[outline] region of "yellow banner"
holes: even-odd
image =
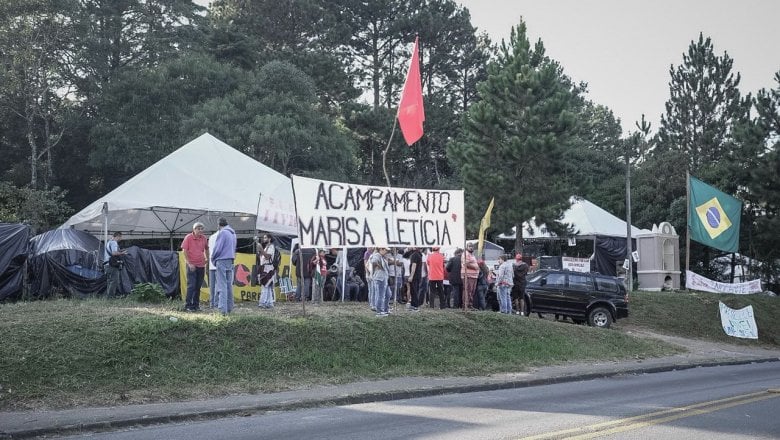
[[[255,254],[236,253],[234,264],[233,294],[235,302],[244,301],[251,301],[258,302],[260,294],[260,286],[252,286],[250,280],[253,267],[255,264]],[[292,285],[290,278],[290,255],[287,251],[282,251],[278,277],[279,284],[275,288],[277,300],[284,300]],[[179,252],[180,286],[181,298],[185,298],[187,285],[186,266],[182,252]],[[207,267],[203,285],[200,291],[200,300],[203,304],[207,304],[210,297],[209,280],[209,272]],[[287,286],[282,290],[279,285]]]

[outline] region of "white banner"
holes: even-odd
[[[561,257],[562,263],[562,269],[586,273],[590,272],[590,260],[585,258],[565,257]]]
[[[691,271],[686,271],[686,288],[693,290],[716,293],[745,294],[750,294],[762,292],[761,282],[760,279],[750,281],[741,283],[723,283],[711,280],[695,273]]]
[[[396,247],[465,246],[464,210],[464,194],[462,190],[453,191],[413,189],[361,185],[312,179],[292,175],[301,247],[368,247],[381,246]]]
[[[758,330],[755,320],[752,306],[748,306],[738,310],[732,309],[723,303],[719,301],[720,314],[721,318],[722,326],[726,334],[736,337],[751,339],[758,339]]]

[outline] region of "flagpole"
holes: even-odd
[[[389,140],[385,149],[383,152],[382,159],[383,169],[386,182],[388,188],[391,186],[389,176],[387,171],[386,162],[386,157],[392,142],[393,137],[396,130],[396,128],[398,121],[398,117],[394,118],[394,123]]]
[[[686,266],[686,282],[687,280],[687,273],[690,269],[689,270],[690,258],[690,235],[691,231],[690,218],[690,174],[688,170],[686,170],[686,198],[687,196],[686,205]]]

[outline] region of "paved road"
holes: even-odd
[[[717,439],[780,438],[780,369],[777,362],[698,368],[649,374],[629,375],[516,389],[478,392],[272,413],[195,422],[187,422],[91,435],[93,439],[127,440],[157,438],[190,440],[219,438],[242,439],[478,439],[531,438],[536,439],[589,438],[640,439],[654,438]]]

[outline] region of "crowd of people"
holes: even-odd
[[[497,268],[492,269],[475,256],[473,243],[468,243],[464,249],[456,249],[449,259],[442,254],[439,247],[394,249],[386,247],[368,248],[363,255],[363,279],[353,267],[349,267],[345,254],[336,249],[322,250],[293,248],[291,256],[297,282],[294,300],[299,301],[304,299],[316,303],[340,297],[347,301],[367,300],[369,306],[379,318],[390,314],[390,302],[401,302],[410,312],[418,312],[423,306],[471,310],[484,310],[488,308],[487,297],[490,286],[495,286],[499,312],[507,314],[523,314],[523,300],[525,289],[525,281],[529,266],[518,252],[513,259],[502,255]],[[224,218],[219,218],[217,231],[206,238],[203,224],[197,221],[181,243],[186,270],[185,312],[196,312],[200,310],[200,293],[207,265],[209,273],[210,307],[226,316],[234,309],[234,301],[232,291],[237,240],[235,232]],[[252,274],[252,283],[261,286],[258,308],[273,309],[275,300],[274,287],[278,277],[280,254],[270,233],[256,237],[256,262]],[[118,244],[122,234],[117,232],[105,247],[104,266],[108,281],[108,296],[114,295],[118,279],[118,270],[113,263],[124,255]]]
[[[523,310],[523,300],[526,276],[530,267],[519,253],[513,258],[501,255],[498,268],[492,269],[474,255],[473,244],[467,244],[464,249],[457,249],[449,259],[441,253],[439,247],[394,249],[383,247],[367,249],[363,255],[365,283],[352,267],[341,269],[347,263],[344,254],[333,248],[328,255],[322,250],[318,255],[311,249],[293,250],[291,259],[297,281],[295,301],[303,299],[316,302],[338,298],[339,290],[344,301],[356,301],[363,300],[361,293],[365,290],[369,307],[380,317],[390,315],[389,304],[394,301],[404,304],[407,310],[415,313],[423,307],[446,309],[484,310],[488,308],[487,297],[490,286],[495,286],[500,313],[521,314]]]

